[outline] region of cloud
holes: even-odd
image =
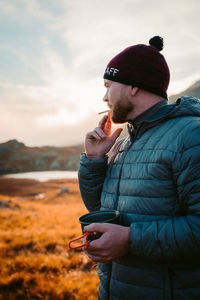
[[[74,124],[67,124],[50,122],[39,122],[37,118],[35,118],[36,110],[33,112],[20,110],[16,111],[15,109],[8,109],[2,111],[1,118],[0,136],[1,136],[0,142],[6,141],[10,139],[17,139],[25,143],[30,146],[43,145],[55,145],[59,146],[72,145],[83,143],[86,132],[96,126],[99,118],[95,112],[91,114],[86,118],[81,121]],[[40,118],[42,116],[40,112]]]
[[[199,15],[200,3],[195,0],[160,1],[146,0],[125,0],[117,3],[113,0],[108,1],[90,0],[60,0],[54,1],[24,0],[0,1],[0,13],[2,17],[3,38],[0,47],[0,55],[5,58],[0,63],[0,101],[1,135],[2,139],[16,137],[32,145],[41,144],[59,144],[73,143],[83,140],[84,133],[95,126],[97,111],[107,109],[102,100],[104,93],[102,77],[105,68],[108,62],[113,56],[126,47],[138,43],[148,43],[149,38],[156,34],[163,36],[165,41],[164,54],[170,66],[172,82],[169,89],[171,93],[182,90],[193,80],[199,78],[200,60],[200,25]]]
[[[40,21],[43,23],[48,25],[48,24],[52,22],[54,23],[59,20],[58,16],[53,15],[54,10],[51,10],[43,9],[42,10],[40,1],[34,0],[25,1],[27,0],[21,0],[15,1],[9,0],[7,1],[1,1],[0,4],[0,9],[1,15],[6,15],[9,20],[13,23],[15,22],[26,25],[31,22]]]

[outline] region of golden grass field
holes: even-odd
[[[9,207],[4,208],[0,208],[0,300],[17,300],[36,299],[63,300],[74,299],[89,300],[98,299],[98,280],[97,271],[94,263],[86,256],[82,250],[68,250],[68,240],[81,235],[81,229],[78,218],[83,214],[88,212],[82,203],[76,179],[55,180],[42,183],[34,180],[16,179],[7,179],[0,178],[0,201],[9,201]],[[69,191],[60,195],[60,191],[63,186],[67,187]]]

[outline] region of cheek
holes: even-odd
[[[108,98],[111,103],[115,103],[115,102],[117,98],[117,96],[116,91],[115,91],[111,89],[108,94]]]

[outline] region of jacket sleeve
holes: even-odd
[[[180,215],[176,216],[172,216],[164,220],[145,222],[136,222],[131,224],[130,245],[130,252],[133,254],[152,259],[171,260],[180,260],[189,261],[192,259],[199,258],[200,248],[200,127],[196,128],[192,130],[192,134],[187,134],[187,138],[184,137],[183,141],[183,146],[181,150],[177,155],[173,163],[172,170],[175,183],[177,187],[177,196],[180,207]]]
[[[93,160],[89,159],[84,153],[81,156],[80,162],[80,166],[78,172],[79,186],[82,198],[86,207],[89,211],[99,210],[101,205],[100,201],[103,184],[105,178],[107,167],[107,162],[108,158],[106,155],[104,158],[97,160]]]

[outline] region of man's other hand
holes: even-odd
[[[130,228],[119,225],[107,223],[94,223],[85,227],[85,231],[94,232],[99,232],[103,234],[100,238],[89,243],[89,245],[85,252],[92,261],[99,262],[109,262],[115,260],[120,257],[123,256],[128,252],[129,246]]]

